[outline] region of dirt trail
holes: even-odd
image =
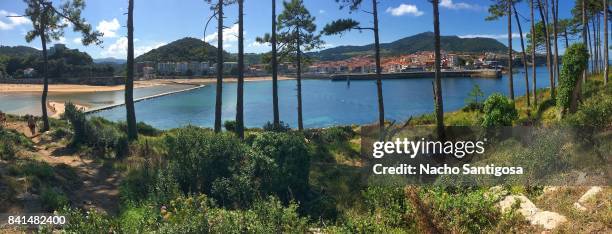
[[[42,161],[52,165],[59,165],[64,164],[74,169],[78,177],[73,179],[82,181],[82,185],[73,191],[65,191],[73,206],[86,209],[93,208],[99,211],[111,214],[116,214],[118,210],[119,200],[119,192],[120,174],[112,168],[112,163],[106,163],[91,159],[76,153],[67,148],[65,144],[61,142],[53,142],[45,141],[46,137],[41,137],[40,133],[32,135],[25,122],[9,122],[6,127],[10,129],[14,129],[32,139],[35,145],[34,159]]]

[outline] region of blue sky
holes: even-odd
[[[203,0],[135,0],[135,53],[138,55],[165,44],[184,37],[204,38],[214,44],[216,36],[216,23],[208,27],[206,38],[203,31],[205,20],[211,15],[210,6]],[[68,28],[61,41],[69,47],[88,52],[94,58],[112,57],[125,58],[127,43],[125,35],[127,0],[88,0],[82,15],[95,28],[105,33],[102,46],[81,46],[79,35]],[[456,35],[466,37],[482,36],[495,38],[507,45],[507,20],[487,21],[483,20],[488,14],[487,9],[492,0],[441,0],[440,15],[442,35]],[[390,42],[408,36],[427,31],[433,31],[431,3],[427,0],[379,0],[381,42]],[[21,0],[0,0],[0,45],[27,45],[41,49],[40,41],[36,40],[28,44],[24,38],[26,32],[31,29],[31,24],[28,20],[17,18],[7,18],[6,15],[23,14],[26,5]],[[271,0],[245,0],[245,51],[250,52],[266,52],[270,47],[255,42],[256,37],[270,31],[271,25]],[[360,12],[349,13],[348,9],[338,10],[338,4],[331,0],[304,0],[306,6],[316,18],[316,23],[320,30],[326,23],[339,18],[352,17],[366,25],[372,22],[372,15]],[[342,45],[362,45],[371,43],[373,39],[372,32],[366,31],[360,33],[356,31],[339,36],[324,37],[327,48]],[[237,51],[236,25],[237,7],[229,5],[226,9],[225,24],[228,28],[224,34],[226,50],[233,52]],[[560,2],[560,18],[570,17],[574,1],[564,0]],[[525,17],[529,17],[529,9],[527,3],[521,3],[517,8]],[[277,13],[282,12],[282,0],[277,0]],[[516,37],[513,44],[517,51],[521,43]],[[371,10],[370,1],[365,1],[364,10]],[[528,22],[524,21],[522,26],[525,32],[528,27]],[[518,30],[515,24],[512,29],[518,37]]]

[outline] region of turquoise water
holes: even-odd
[[[103,91],[105,92],[83,93],[49,93],[48,101],[65,102],[72,101],[72,102],[89,106],[91,108],[96,108],[116,104],[124,103],[124,91]],[[41,92],[30,92],[14,93],[0,93],[0,110],[7,113],[21,115],[30,114],[40,116],[41,114]],[[135,99],[167,92],[193,87],[189,85],[167,85],[163,86],[155,86],[135,89],[134,95]]]
[[[376,86],[374,81],[351,81],[350,86],[345,82],[334,82],[326,80],[303,80],[303,105],[304,125],[308,128],[342,125],[374,123],[377,119],[377,111]],[[189,124],[206,127],[212,127],[214,123],[215,84],[200,89],[136,103],[137,120],[142,121],[162,129],[175,128]],[[432,78],[421,79],[389,80],[383,81],[383,87],[386,119],[402,121],[414,116],[433,112]],[[474,84],[478,84],[486,95],[496,92],[508,93],[507,75],[500,79],[466,78],[447,78],[442,80],[444,111],[451,111],[459,109],[465,105],[465,100]],[[260,127],[272,119],[271,81],[245,82],[245,124],[249,127]],[[279,81],[279,103],[281,120],[293,127],[297,126],[296,84],[294,80]],[[235,116],[236,83],[226,83],[223,87],[223,120],[233,120]],[[125,120],[125,108],[120,107],[93,114],[113,120]],[[522,72],[517,71],[514,76],[515,96],[525,95],[524,76]],[[548,87],[549,83],[546,68],[539,66],[537,87],[542,88]]]

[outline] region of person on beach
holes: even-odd
[[[36,121],[34,117],[35,116],[29,115],[28,116],[27,123],[33,137],[35,135],[36,131]]]

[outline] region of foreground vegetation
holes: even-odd
[[[146,232],[173,233],[269,233],[273,232],[386,233],[407,233],[427,230],[432,227],[443,232],[471,233],[476,232],[539,231],[541,227],[531,225],[515,210],[501,212],[496,206],[500,196],[493,196],[487,187],[389,186],[370,184],[360,171],[365,162],[361,157],[360,126],[294,131],[285,126],[274,128],[271,124],[260,129],[246,129],[244,140],[238,139],[233,132],[236,123],[226,121],[224,133],[214,134],[212,130],[191,126],[165,131],[155,129],[143,123],[138,124],[139,139],[131,144],[126,143],[125,124],[112,122],[96,117],[89,118],[69,104],[62,120],[51,122],[51,129],[41,144],[62,144],[77,154],[103,162],[123,176],[119,187],[120,209],[114,212],[97,209],[85,210],[71,200],[69,194],[81,185],[74,168],[60,165],[50,165],[26,155],[35,150],[35,143],[21,133],[8,128],[0,130],[0,185],[4,188],[0,194],[0,205],[23,201],[16,196],[27,191],[38,194],[45,210],[65,215],[70,222],[61,229],[67,232],[81,233],[118,232],[123,233]],[[558,107],[550,100],[547,91],[539,92],[540,105],[527,108],[523,97],[512,103],[494,94],[482,102],[472,103],[462,110],[445,114],[445,122],[451,126],[500,125],[533,126],[537,125],[576,126],[591,129],[595,138],[569,145],[542,148],[538,151],[523,148],[519,142],[499,141],[498,150],[515,156],[527,152],[549,155],[552,160],[566,154],[562,160],[576,160],[584,148],[597,142],[597,152],[609,152],[612,120],[612,91],[610,86],[603,86],[600,78],[592,77],[583,88],[583,101],[577,112],[560,119]],[[610,232],[611,203],[607,202],[594,204],[591,213],[583,214],[572,209],[572,202],[584,192],[584,188],[568,188],[551,197],[544,197],[542,187],[507,186],[503,189],[513,194],[524,194],[543,207],[566,214],[572,219],[559,229],[568,232],[585,231]],[[409,119],[408,125],[431,125],[436,122],[432,114]],[[54,227],[41,226],[39,231],[50,232]],[[28,184],[20,183],[18,178],[27,178]],[[13,116],[9,121],[18,122],[23,120]],[[585,167],[599,162],[584,162]],[[607,187],[604,195],[611,193]]]

